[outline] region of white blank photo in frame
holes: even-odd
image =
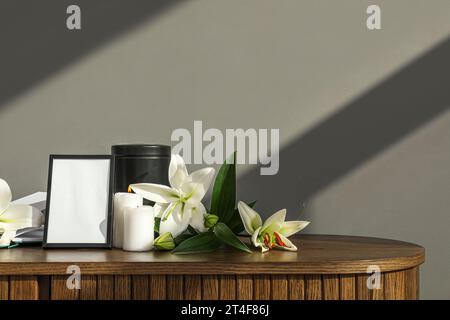
[[[112,163],[111,156],[82,156],[50,155],[46,218],[43,247],[111,247],[111,229],[112,219],[111,215],[112,187]]]

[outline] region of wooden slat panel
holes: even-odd
[[[406,271],[396,271],[394,272],[389,272],[385,273],[385,300],[400,300],[405,299],[406,295]]]
[[[200,275],[186,275],[184,279],[184,299],[189,300],[201,300],[202,298],[202,280]]]
[[[380,288],[378,289],[370,289],[370,299],[373,300],[383,300],[385,299],[384,288],[385,288],[384,281],[385,274],[381,272],[380,277]]]
[[[0,300],[8,300],[9,298],[9,277],[7,276],[0,276]]]
[[[417,266],[416,269],[417,269],[416,274],[416,285],[417,283],[416,290],[416,299],[419,300],[420,298],[420,266]]]
[[[417,268],[413,268],[406,270],[406,299],[410,300],[414,300],[418,299],[419,285],[419,267],[415,267]]]
[[[150,283],[149,288],[150,286],[149,298],[152,300],[162,300],[166,299],[167,296],[166,291],[166,276],[164,275],[151,275],[149,281],[150,279]]]
[[[59,275],[57,276],[52,276],[51,279],[51,299],[54,300],[78,300],[80,290],[75,288],[70,290],[67,286],[67,282],[69,275],[61,276],[63,275]]]
[[[97,276],[93,275],[82,275],[81,278],[81,289],[79,293],[79,296],[80,300],[96,300],[97,298]]]
[[[131,299],[131,280],[130,276],[126,275],[117,275],[115,276],[114,277],[114,299],[117,300],[127,300]]]
[[[238,275],[237,278],[237,299],[240,300],[252,300],[253,298],[253,277],[250,275]]]
[[[172,300],[180,300],[184,299],[183,294],[184,285],[183,284],[183,276],[179,275],[167,275],[167,299]]]
[[[340,299],[343,300],[355,300],[356,298],[356,279],[354,275],[341,275],[340,278]]]
[[[203,297],[201,297],[205,300],[218,300],[219,298],[219,281],[217,276],[215,275],[205,275],[203,276],[202,277],[202,284],[203,288],[202,291]]]
[[[270,275],[255,275],[254,278],[254,299],[257,300],[267,300],[271,299],[271,286]]]
[[[220,299],[223,300],[231,300],[236,299],[236,277],[233,275],[222,275],[220,276],[219,285]]]
[[[356,276],[356,287],[357,299],[360,300],[370,300],[370,291],[367,285],[368,274],[359,274],[357,275]]]
[[[288,283],[287,276],[283,275],[272,275],[271,278],[271,291],[272,295],[271,299],[274,300],[287,300],[288,298]]]
[[[149,298],[150,285],[149,282],[149,276],[145,275],[133,275],[131,281],[132,279],[132,299],[135,300],[148,300]]]
[[[113,300],[114,298],[114,276],[106,275],[101,275],[97,276],[97,299],[102,300]]]
[[[339,281],[339,275],[323,275],[322,279],[323,283],[323,299],[326,300],[339,300],[340,298]]]
[[[304,276],[302,275],[290,275],[288,276],[289,288],[289,299],[292,300],[304,300],[305,298],[305,285]]]
[[[40,276],[39,275],[38,280],[39,300],[50,300],[51,296],[50,297],[51,291],[51,280],[50,276]]]
[[[318,300],[322,299],[322,283],[321,276],[319,275],[305,275],[305,299],[308,300]]]
[[[37,300],[39,297],[39,293],[38,280],[37,276],[10,276],[9,289],[9,300]]]

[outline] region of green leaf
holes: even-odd
[[[252,251],[236,236],[228,226],[221,222],[219,222],[214,228],[214,233],[217,237],[218,238],[227,244],[237,249],[241,250],[245,252],[252,253]]]
[[[187,230],[187,232],[191,234],[192,235],[196,235],[199,233],[190,225],[188,225]]]
[[[211,209],[209,213],[213,214],[218,216],[222,222],[227,223],[229,222],[233,214],[235,206],[236,196],[236,152],[233,153],[232,163],[228,163],[232,161],[226,161],[220,168],[215,180],[211,201]]]
[[[194,235],[186,233],[184,233],[179,235],[174,239],[175,245],[179,245],[180,244],[186,240],[194,236]]]
[[[238,234],[244,231],[245,229],[240,216],[238,209],[236,208],[234,211],[232,218],[231,218],[229,223],[227,224],[230,229],[236,234]],[[256,203],[256,201],[255,201],[246,204],[250,207],[253,208]]]
[[[222,242],[211,232],[205,232],[192,237],[180,243],[171,253],[178,254],[185,254],[200,253],[211,252],[219,248]]]
[[[196,235],[198,235],[198,233],[193,227],[189,225],[185,231],[181,234],[176,237],[175,238],[174,240],[176,245],[178,245],[182,243],[184,241]]]
[[[154,220],[154,231],[159,233],[159,229],[161,220],[161,218],[155,217]]]

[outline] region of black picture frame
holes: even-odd
[[[49,157],[48,182],[47,183],[47,198],[45,214],[45,219],[43,243],[42,245],[44,249],[51,248],[99,248],[112,249],[112,237],[113,215],[113,197],[114,175],[114,163],[112,155],[69,155],[51,154]],[[106,243],[48,243],[47,240],[49,223],[51,194],[52,183],[53,165],[54,160],[62,160],[60,159],[79,160],[90,160],[101,159],[110,161],[109,174],[109,182],[107,187],[108,193],[108,205],[106,235]]]

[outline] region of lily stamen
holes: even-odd
[[[271,240],[269,234],[265,233],[263,239],[264,237],[264,243],[270,250],[272,247]]]
[[[286,245],[282,240],[280,236],[277,232],[274,232],[275,237],[277,244],[281,246],[286,247]]]

